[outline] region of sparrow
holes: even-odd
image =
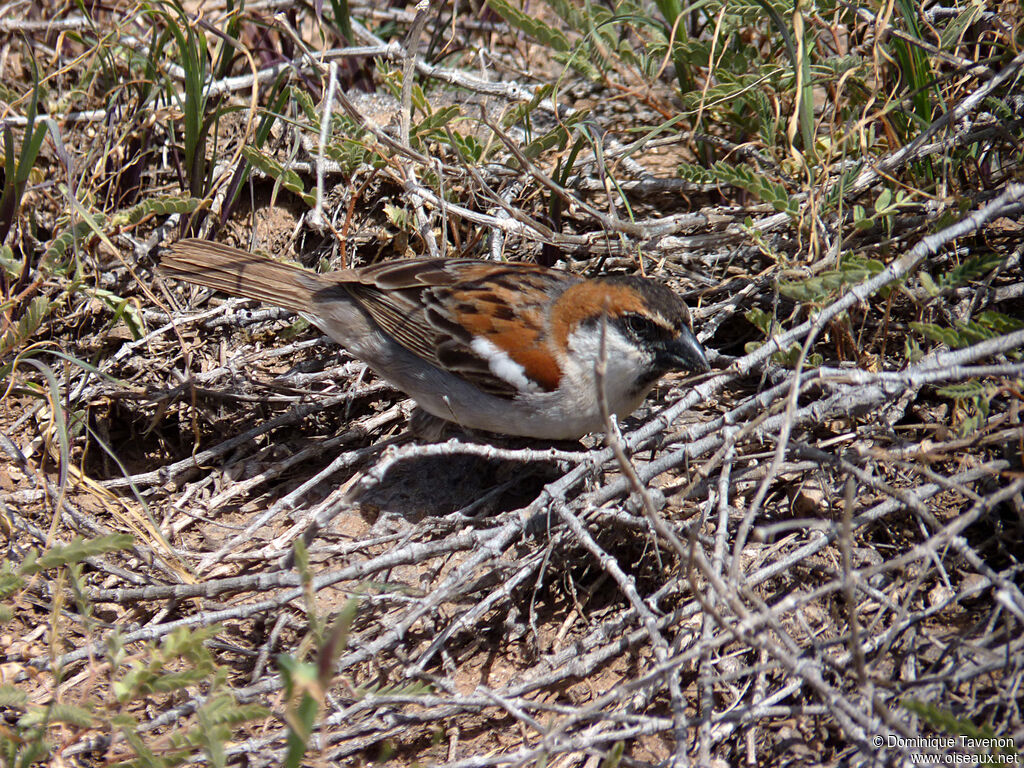
[[[693,333],[686,304],[666,285],[641,277],[617,275],[585,279],[568,272],[524,263],[497,263],[458,258],[415,258],[319,274],[296,265],[205,240],[185,239],[169,247],[159,267],[162,274],[234,295],[262,301],[297,312],[396,387],[411,396],[425,412],[468,429],[550,440],[568,440],[606,429],[597,385],[602,384],[607,411],[621,417],[633,413],[661,376],[671,371],[706,372],[709,368],[705,351]]]

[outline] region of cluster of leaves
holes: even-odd
[[[682,164],[679,168],[680,176],[695,183],[702,184],[726,184],[747,191],[763,202],[771,204],[776,211],[787,213],[795,219],[800,213],[800,204],[787,190],[784,184],[773,181],[764,174],[746,166],[737,166],[724,161],[718,161],[707,168],[692,164]]]
[[[554,57],[594,80],[654,79],[670,61],[674,68],[683,109],[668,125],[690,117],[694,131],[715,125],[715,132],[757,138],[770,163],[754,167],[732,158],[680,165],[680,175],[695,182],[732,185],[797,218],[801,215],[806,188],[834,178],[824,199],[816,199],[816,215],[840,210],[848,181],[856,177],[870,160],[909,143],[947,108],[950,98],[946,79],[933,63],[954,55],[963,58],[965,41],[983,14],[972,4],[944,23],[923,19],[924,8],[907,0],[897,2],[892,17],[886,20],[896,33],[876,42],[879,56],[837,48],[827,24],[810,25],[806,19],[830,20],[832,27],[854,30],[865,21],[854,8],[827,2],[804,3],[796,10],[792,2],[760,0],[737,3],[712,2],[689,14],[677,0],[660,0],[655,16],[631,0],[602,5],[549,0],[550,15],[526,12],[508,0],[489,0],[487,4],[510,24],[554,53]],[[855,229],[863,230],[881,223],[891,235],[895,214],[913,200],[912,185],[932,186],[937,174],[932,160],[911,166],[906,188],[881,190],[870,212],[859,201],[852,204]],[[977,149],[971,144],[943,158],[949,169],[955,169]],[[812,89],[830,96],[816,123],[811,101]],[[864,120],[865,111],[882,104],[876,120]],[[932,40],[923,30],[936,30],[939,38]],[[782,40],[783,46],[764,44],[770,40]]]
[[[781,293],[802,303],[819,306],[834,300],[843,290],[852,285],[856,285],[884,270],[884,265],[881,261],[847,254],[836,269],[825,271],[816,276],[796,281],[782,282],[779,287]],[[883,290],[883,298],[888,294]]]

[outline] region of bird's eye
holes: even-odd
[[[661,325],[655,322],[649,318],[638,314],[628,314],[623,316],[621,320],[624,328],[632,334],[635,338],[648,340],[663,339],[669,335],[669,331]]]

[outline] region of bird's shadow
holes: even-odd
[[[391,466],[377,484],[357,496],[355,500],[365,516],[375,517],[385,513],[394,514],[416,524],[428,517],[440,517],[458,512],[468,517],[480,518],[523,507],[535,499],[544,486],[564,473],[557,462],[523,462],[458,453],[449,455],[412,456]]]

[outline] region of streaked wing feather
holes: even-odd
[[[444,368],[473,384],[486,393],[499,397],[511,399],[520,392],[513,384],[496,376],[491,372],[488,362],[463,344],[449,339],[440,343],[438,347],[438,358]]]
[[[510,399],[521,391],[512,383],[494,374],[490,361],[471,347],[474,338],[482,337],[509,355],[509,359],[544,389],[556,388],[560,372],[544,348],[545,334],[538,324],[551,297],[578,279],[574,277],[531,265],[510,264],[502,265],[471,260],[442,260],[426,258],[384,263],[358,269],[355,281],[350,271],[336,288],[345,289],[385,331],[406,348],[435,365],[456,374],[489,394]]]
[[[440,365],[437,354],[439,340],[437,331],[428,322],[421,302],[414,299],[417,292],[395,290],[385,291],[363,283],[358,283],[343,286],[382,328],[403,346],[435,365]]]
[[[519,391],[515,384],[498,374],[503,370],[521,370],[513,379],[520,375],[536,384],[541,390],[550,391],[558,387],[562,372],[549,350],[546,328],[546,312],[551,299],[577,280],[572,276],[526,265],[521,266],[507,265],[507,269],[489,270],[485,280],[464,280],[449,288],[437,288],[426,294],[432,301],[431,308],[462,332],[464,354],[447,353],[453,370],[482,388]],[[474,339],[483,339],[497,352],[508,359],[496,365],[471,347]]]

